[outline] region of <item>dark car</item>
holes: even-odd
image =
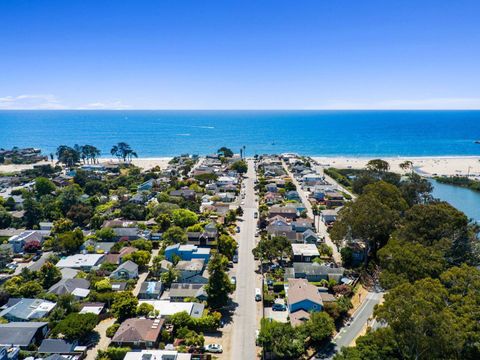
[[[287,308],[284,304],[276,303],[272,305],[272,311],[286,311],[287,309]]]

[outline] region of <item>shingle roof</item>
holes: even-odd
[[[73,352],[74,349],[76,345],[76,342],[69,342],[62,339],[44,339],[41,344],[38,350],[38,352],[43,353],[51,353],[64,354],[68,353]]]
[[[132,318],[124,321],[119,328],[112,339],[113,342],[124,342],[147,341],[155,342],[158,338],[162,329],[164,321],[163,319],[157,319],[153,320],[149,319],[140,319]]]
[[[311,284],[305,279],[288,279],[288,303],[292,304],[300,302],[304,300],[309,300],[315,303],[323,305],[322,299],[318,291],[317,287]]]
[[[83,289],[89,289],[90,283],[87,279],[75,278],[73,279],[63,279],[51,286],[48,292],[54,294],[58,295],[71,294],[74,290],[78,288]]]
[[[49,324],[46,322],[13,322],[5,324],[0,324],[0,345],[5,345],[28,346],[31,342],[38,330],[38,329]]]

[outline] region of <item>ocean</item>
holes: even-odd
[[[110,148],[116,143],[122,141],[129,143],[140,157],[155,157],[172,156],[182,153],[208,154],[223,146],[227,146],[238,152],[241,147],[245,146],[247,157],[255,154],[291,152],[314,156],[457,156],[480,155],[480,145],[473,142],[480,139],[480,111],[0,111],[0,148],[23,147],[39,147],[46,154],[54,152],[58,145],[91,144],[102,150],[102,156],[110,156]]]

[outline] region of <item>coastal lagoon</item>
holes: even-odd
[[[0,111],[0,148],[23,147],[39,147],[46,153],[55,152],[57,145],[91,144],[101,149],[103,157],[110,156],[109,151],[112,145],[120,141],[128,142],[140,157],[153,157],[172,156],[183,153],[206,154],[223,145],[227,145],[237,152],[245,145],[247,156],[265,153],[293,152],[314,156],[417,156],[480,155],[480,145],[473,142],[480,139],[480,111]]]
[[[432,194],[436,198],[446,201],[458,209],[462,211],[470,218],[480,223],[480,192],[474,191],[470,189],[452,185],[440,183],[437,181],[432,179],[431,181],[434,188]]]

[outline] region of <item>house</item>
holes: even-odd
[[[267,192],[264,196],[264,200],[267,205],[271,205],[276,204],[282,201],[282,196],[278,193],[271,192]]]
[[[88,295],[90,286],[90,282],[85,279],[79,278],[63,279],[63,277],[60,281],[53,285],[49,288],[48,293],[58,295],[58,296],[68,294],[75,294],[82,298],[87,296],[80,296],[85,293]],[[76,289],[86,290],[88,291],[79,291]]]
[[[155,184],[155,179],[150,179],[146,181],[138,186],[137,189],[139,192],[146,191],[150,191],[153,187]]]
[[[337,211],[332,209],[325,209],[327,210],[322,210],[321,215],[321,220],[327,225],[329,225],[335,222],[337,217]]]
[[[310,313],[304,310],[298,310],[293,313],[289,314],[289,316],[290,322],[293,327],[299,326],[301,325],[310,319]]]
[[[28,230],[13,236],[8,239],[8,243],[12,245],[12,248],[15,253],[22,253],[24,250],[24,245],[32,241],[37,241],[40,245],[43,241],[43,236],[41,232],[33,230]]]
[[[0,346],[0,360],[18,360],[20,353],[20,347]]]
[[[79,305],[80,309],[79,313],[82,314],[93,313],[91,314],[99,315],[104,312],[105,308],[105,304],[100,302],[84,302]]]
[[[104,262],[106,263],[119,264],[123,262],[123,257],[124,257],[138,250],[137,249],[133,247],[129,246],[124,246],[126,247],[121,248],[119,252],[117,253],[110,253],[105,256]]]
[[[137,296],[140,299],[151,300],[156,299],[160,299],[164,289],[162,282],[158,281],[144,281],[141,285],[140,290]]]
[[[45,354],[64,354],[66,355],[75,353],[75,349],[79,342],[75,341],[70,342],[63,339],[44,339],[38,349],[38,353]]]
[[[292,222],[292,230],[293,230],[299,233],[302,233],[308,230],[312,230],[314,229],[313,220],[309,218],[298,218],[296,221]]]
[[[285,196],[288,200],[301,201],[301,198],[298,192],[293,190],[286,192]]]
[[[285,278],[305,279],[312,282],[318,282],[322,280],[334,280],[338,283],[340,282],[345,270],[343,267],[332,267],[316,263],[294,262],[292,268],[287,268],[285,274]]]
[[[143,350],[140,352],[127,352],[123,360],[192,360],[192,354],[188,353],[181,353],[175,350]]]
[[[79,271],[79,270],[72,269],[68,268],[63,268],[60,270],[62,277],[62,279],[71,279],[75,278],[78,275]]]
[[[190,316],[194,318],[198,318],[202,317],[204,310],[205,306],[201,303],[189,302],[171,302],[167,300],[140,300],[138,304],[147,303],[153,306],[155,310],[159,313],[158,317],[165,318],[177,313],[186,311]]]
[[[343,206],[344,202],[344,198],[342,193],[337,192],[328,192],[327,194],[326,192],[326,197],[325,202],[327,207],[330,208],[338,207]]]
[[[184,245],[178,244],[174,245],[168,246],[165,250],[165,258],[170,261],[172,261],[174,256],[178,256],[181,260],[204,259],[207,263],[210,258],[210,248],[202,248],[195,245],[189,244]]]
[[[178,262],[175,268],[178,272],[178,282],[187,282],[195,276],[202,274],[205,266],[205,261],[202,259],[193,259],[191,260],[182,260]]]
[[[267,192],[276,193],[278,192],[278,189],[276,184],[274,183],[269,183],[265,185],[265,188]]]
[[[78,269],[86,271],[90,271],[93,267],[97,267],[103,262],[105,255],[101,254],[76,254],[60,259],[59,262],[55,265],[59,268],[69,268]]]
[[[163,319],[143,319],[131,318],[124,321],[117,330],[111,341],[114,346],[136,348],[154,348],[158,347],[160,337],[164,321]]]
[[[316,258],[320,257],[320,254],[315,244],[292,244],[291,247],[292,247],[293,257],[293,262],[311,262]]]
[[[277,206],[273,206],[269,209],[268,218],[272,218],[276,216],[280,216],[287,219],[288,220],[293,220],[297,218],[297,213],[296,209],[291,207]]]
[[[215,233],[204,231],[202,232],[187,232],[188,244],[198,245],[199,246],[207,246],[212,244],[217,239],[217,235],[215,231]]]
[[[170,196],[175,197],[181,197],[185,199],[186,200],[195,200],[196,194],[194,190],[186,189],[183,189],[179,190],[174,190],[169,193]]]
[[[288,203],[284,206],[288,208],[292,208],[297,212],[295,213],[300,214],[303,212],[307,210],[305,206],[302,202],[296,202],[292,203]]]
[[[128,260],[129,261],[124,262],[118,266],[116,270],[115,270],[110,274],[110,278],[119,280],[122,279],[126,280],[133,279],[138,277],[138,265],[132,261]]]
[[[0,316],[12,322],[19,321],[28,321],[32,320],[46,317],[50,312],[56,305],[57,303],[41,299],[15,298],[10,298],[6,305],[6,308],[0,312]]]
[[[48,322],[11,322],[4,324],[0,324],[0,346],[11,346],[18,347],[22,349],[26,349],[35,344],[39,344],[41,340],[45,337],[48,332]]]
[[[314,231],[310,229],[309,229],[302,233],[302,240],[304,244],[316,244],[320,242],[320,239]]]
[[[297,311],[302,310],[306,312],[317,312],[323,310],[323,304],[322,299],[316,286],[310,284],[307,280],[303,279],[288,279],[288,287],[286,290],[287,301],[289,310],[291,314]]]
[[[192,299],[194,298],[200,301],[206,301],[208,297],[205,288],[205,284],[176,283],[172,283],[169,294],[171,302],[181,302],[187,299]]]
[[[117,228],[112,228],[115,234],[114,240],[117,241],[128,241],[135,240],[139,238],[139,229],[136,227],[115,227]]]

